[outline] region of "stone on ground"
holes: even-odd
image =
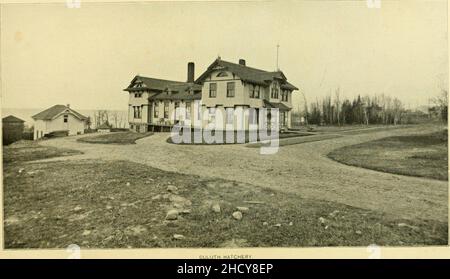
[[[217,213],[220,213],[221,211],[220,205],[218,203],[214,203],[212,206],[212,210]]]
[[[249,208],[247,207],[237,206],[239,207],[236,207],[237,210],[241,212],[245,212],[249,211]]]
[[[241,220],[242,218],[242,213],[239,211],[237,211],[232,214],[233,218],[237,220]]]
[[[178,217],[178,211],[175,209],[171,209],[173,210],[169,210],[166,215],[166,218],[164,219],[169,220],[176,220]]]
[[[180,234],[174,234],[173,237],[174,239],[179,240],[186,238],[182,235]]]

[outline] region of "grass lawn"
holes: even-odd
[[[78,154],[81,154],[81,152],[74,150],[58,148],[39,145],[37,141],[22,140],[7,146],[3,146],[3,162],[5,166],[6,166],[14,162],[15,163],[29,161],[51,158],[53,157],[66,156]]]
[[[71,244],[77,244],[85,248],[154,247],[274,247],[323,246],[366,246],[372,244],[397,246],[406,245],[447,245],[447,223],[429,220],[403,220],[378,212],[352,207],[337,203],[308,199],[295,195],[282,193],[236,182],[219,179],[209,179],[165,171],[126,161],[71,161],[31,163],[16,161],[4,167],[4,230],[5,248],[64,248]],[[175,207],[181,213],[176,221],[165,221],[166,213]],[[238,206],[248,207],[240,221],[231,216]],[[219,203],[221,211],[217,213],[211,209],[214,203]],[[175,239],[174,234],[181,234],[185,238]],[[177,186],[172,192],[168,192],[168,186]],[[32,158],[46,155],[41,153]],[[4,153],[9,157],[13,153]]]
[[[328,156],[333,159],[342,163],[354,166],[367,168],[390,173],[431,178],[442,180],[448,180],[448,149],[447,130],[442,131],[429,134],[390,137],[351,146],[347,146],[333,151]]]
[[[150,132],[146,133],[139,133],[128,131],[126,132],[115,132],[107,133],[99,135],[85,137],[77,139],[77,141],[88,143],[113,144],[135,144],[136,140],[152,135],[153,133]]]

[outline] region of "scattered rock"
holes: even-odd
[[[112,206],[108,205],[107,204],[106,209],[112,209]]]
[[[319,221],[322,225],[323,224],[326,222],[326,219],[322,217],[319,217]]]
[[[282,224],[278,223],[272,226],[276,227],[281,227],[281,225]]]
[[[192,205],[191,201],[185,198],[178,195],[171,195],[170,194],[169,199],[171,202],[177,203],[183,206],[190,206]]]
[[[212,206],[212,210],[217,213],[220,213],[221,211],[220,205],[218,203],[214,203]]]
[[[236,209],[242,212],[246,212],[250,210],[249,209],[248,207],[243,207],[239,206],[237,207],[236,208]]]
[[[175,234],[174,233],[173,238],[177,240],[181,240],[185,238],[184,235],[179,234]]]
[[[84,230],[82,234],[84,236],[90,235],[91,233],[91,231],[89,230]]]
[[[237,220],[241,220],[242,218],[242,213],[239,211],[237,211],[232,214],[233,218]]]
[[[167,187],[167,191],[170,192],[172,192],[173,193],[177,191],[178,189],[176,186],[170,185]]]
[[[181,204],[175,203],[174,202],[173,207],[174,207],[178,209],[181,209],[183,206]]]
[[[82,210],[82,207],[81,206],[77,206],[72,210],[76,212]]]
[[[185,209],[180,212],[183,214],[190,214],[191,212],[191,210],[189,209]]]
[[[293,222],[291,222],[290,221],[289,226],[292,226],[293,224]]]
[[[329,225],[325,226],[325,230],[327,230],[329,226],[327,226]]]
[[[128,183],[127,181],[126,186],[130,186],[131,185],[129,181]]]
[[[334,210],[333,212],[329,214],[330,217],[334,217],[341,211],[337,210]]]
[[[168,220],[176,220],[178,217],[178,211],[175,209],[171,209],[173,210],[169,210],[166,215],[165,219]]]
[[[18,172],[19,174],[23,172],[25,169],[24,168],[20,168]]]
[[[363,233],[359,230],[355,231],[356,234],[361,235]]]
[[[263,222],[263,226],[268,226],[268,222]]]
[[[161,199],[161,195],[159,194],[154,196],[150,199],[154,200],[158,200]]]

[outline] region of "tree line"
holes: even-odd
[[[340,88],[335,90],[333,97],[331,94],[319,100],[317,97],[315,101],[307,103],[305,99],[305,105],[302,116],[304,117],[305,124],[322,125],[343,125],[362,124],[366,125],[373,124],[393,125],[410,123],[413,118],[413,122],[419,118],[427,120],[432,118],[447,122],[448,91],[443,88],[438,96],[430,99],[433,106],[429,108],[429,113],[417,111],[416,112],[405,109],[404,105],[398,98],[380,94],[371,96],[367,95],[363,96],[359,95],[353,98],[342,98]]]

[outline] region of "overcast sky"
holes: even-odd
[[[2,107],[43,108],[59,103],[82,109],[127,109],[128,95],[123,90],[136,74],[185,81],[187,62],[194,61],[196,78],[220,55],[223,60],[237,62],[240,57],[246,59],[247,65],[267,70],[276,70],[276,44],[280,45],[279,66],[290,82],[300,88],[309,101],[324,96],[339,87],[347,97],[362,94],[382,93],[400,98],[405,104],[413,106],[428,103],[428,99],[439,92],[439,86],[448,87],[447,1],[382,1],[381,9],[369,9],[365,1],[301,1],[209,3],[196,2],[88,4],[82,1],[80,9],[69,9],[64,4],[8,5],[2,6],[1,33]],[[301,98],[297,91],[295,101]]]

